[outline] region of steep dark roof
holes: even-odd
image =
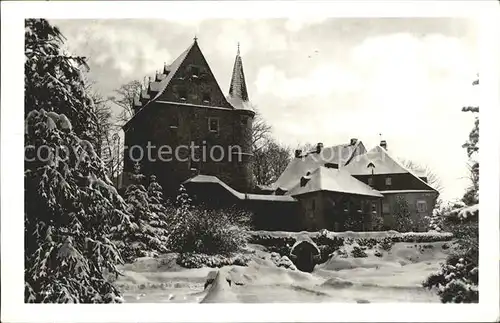
[[[275,189],[279,188],[287,190],[295,186],[302,176],[304,176],[307,172],[311,172],[311,173],[319,167],[329,163],[344,165],[352,159],[357,149],[361,150],[363,152],[367,151],[361,141],[357,141],[355,145],[350,145],[346,144],[323,148],[321,154],[309,153],[304,156],[292,159],[284,171],[273,185],[272,187]]]
[[[384,196],[381,193],[373,189],[369,186],[360,181],[355,178],[344,169],[334,169],[321,166],[305,177],[306,180],[303,186],[300,181],[286,193],[286,195],[295,196],[301,195],[313,192],[322,191],[334,192],[381,198]]]
[[[238,43],[238,49],[234,64],[233,69],[229,91],[229,94],[226,99],[231,105],[237,109],[247,109],[252,110],[249,100],[248,92],[247,88],[243,69],[243,65]]]
[[[374,175],[387,174],[410,174],[425,185],[430,190],[437,191],[420,178],[421,177],[404,166],[389,154],[387,150],[379,146],[377,146],[365,154],[357,156],[347,165],[342,167],[354,176],[367,175],[372,175],[372,170]],[[376,167],[367,167],[371,163]]]
[[[155,100],[163,93],[174,76],[176,72],[183,62],[188,54],[194,47],[194,46],[198,46],[195,40],[182,54],[175,59],[173,63],[168,66],[164,66],[164,73],[168,72],[168,75],[162,76],[161,80],[150,83],[149,87],[155,94],[154,98],[150,98],[149,94],[146,89],[141,91],[141,97],[149,100],[147,101],[132,117],[128,122],[123,125],[123,128],[127,128],[137,114],[142,112],[148,105],[148,103]],[[140,106],[139,102],[134,102],[135,106]]]

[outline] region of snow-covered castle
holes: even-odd
[[[228,96],[224,95],[213,74],[195,38],[194,42],[171,64],[165,66],[134,103],[135,116],[124,126],[126,147],[137,145],[145,148],[148,143],[156,146],[167,145],[171,147],[188,146],[192,143],[208,149],[215,146],[227,147],[240,146],[240,150],[224,154],[219,158],[203,159],[191,154],[167,162],[141,160],[141,171],[147,175],[155,174],[167,192],[176,192],[181,182],[198,200],[210,205],[236,205],[253,211],[255,224],[258,228],[273,230],[318,230],[323,228],[336,231],[348,230],[371,230],[381,225],[383,229],[391,229],[395,227],[394,211],[399,197],[404,198],[408,205],[408,210],[416,231],[426,229],[420,220],[431,214],[439,192],[429,185],[424,175],[414,173],[402,165],[390,155],[386,141],[368,151],[360,140],[352,139],[349,143],[327,147],[320,143],[311,151],[297,151],[287,168],[274,184],[266,188],[256,188],[252,181],[252,124],[255,114],[250,105],[239,48],[236,56]],[[133,171],[135,161],[132,152],[125,150],[124,173]],[[373,223],[376,218],[382,219],[382,224]]]

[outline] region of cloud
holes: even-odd
[[[287,30],[291,32],[296,32],[301,30],[312,25],[320,24],[328,19],[330,19],[326,17],[296,17],[292,18],[286,20],[285,26],[286,30]]]

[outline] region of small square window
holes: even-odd
[[[179,126],[179,122],[178,115],[174,114],[171,117],[170,128],[177,128]]]
[[[241,117],[241,123],[242,125],[246,125],[248,120],[248,118],[246,117]]]
[[[206,93],[204,93],[202,99],[204,103],[209,103],[210,101],[210,94]]]
[[[209,131],[212,132],[219,132],[219,119],[217,118],[209,118]]]
[[[191,69],[191,74],[194,76],[199,76],[200,72],[199,67],[196,66],[192,66]]]
[[[427,205],[426,201],[422,201],[424,200],[420,201],[417,201],[417,212],[420,213],[425,213],[427,210]]]
[[[390,177],[386,177],[385,182],[386,185],[388,186],[392,185],[392,178]]]
[[[388,203],[383,203],[383,213],[385,214],[390,213],[390,208]]]
[[[179,91],[178,89],[178,93],[180,100],[181,100],[185,101],[187,98],[187,91],[184,89],[180,89]]]

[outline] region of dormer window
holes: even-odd
[[[203,103],[209,103],[210,101],[210,94],[208,93],[203,93],[203,98],[202,96]]]
[[[391,177],[387,177],[386,176],[385,181],[386,186],[391,186],[392,184],[392,179]]]
[[[209,124],[209,131],[211,132],[218,133],[219,131],[219,119],[217,118],[209,118],[208,122]]]

